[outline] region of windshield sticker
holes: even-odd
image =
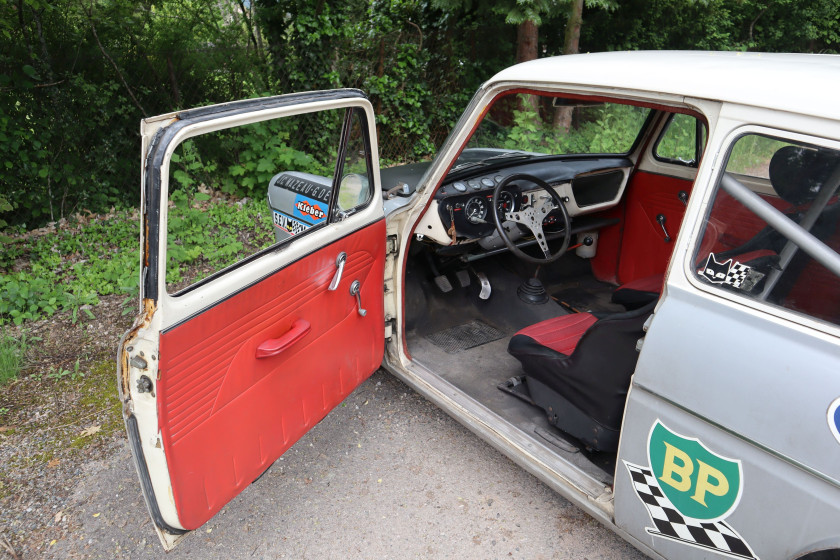
[[[624,461],[635,492],[644,505],[654,526],[645,529],[649,534],[734,558],[757,559],[755,554],[743,538],[724,520],[737,508],[742,492],[742,470],[740,461],[727,458],[713,452],[698,440],[680,435],[670,430],[657,420],[649,433],[648,448],[649,468]]]
[[[765,274],[739,262],[729,259],[722,263],[717,261],[714,253],[710,253],[702,270],[701,275],[713,283],[727,285],[745,291],[750,291],[760,280],[764,278]]]
[[[827,419],[830,430],[837,441],[840,442],[840,398],[838,398],[833,401],[829,407],[827,415]]]
[[[324,209],[324,203],[299,194],[295,196],[293,211],[294,217],[301,220],[310,225],[315,225],[326,220],[326,213]]]

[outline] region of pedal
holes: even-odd
[[[450,292],[454,289],[450,281],[446,275],[440,275],[433,278],[435,284],[441,292],[446,293]]]
[[[469,286],[471,282],[468,270],[458,270],[456,273],[457,280],[460,285],[460,287],[465,288]]]
[[[480,299],[485,300],[489,299],[492,292],[491,285],[485,273],[476,271],[475,274],[479,281],[481,286],[480,294],[479,295]]]

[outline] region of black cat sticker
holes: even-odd
[[[750,291],[766,275],[754,269],[737,261],[729,259],[721,263],[716,260],[714,253],[710,253],[704,266],[701,271],[701,276],[713,283],[727,285],[745,291]]]

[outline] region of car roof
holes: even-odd
[[[840,104],[837,97],[837,88],[840,83],[840,55],[686,51],[631,51],[578,54],[539,59],[515,65],[496,74],[487,84],[510,81],[568,85],[596,86],[641,92],[649,91],[756,106],[840,120]]]

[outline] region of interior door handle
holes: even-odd
[[[347,256],[345,252],[341,252],[338,256],[336,260],[336,265],[337,269],[333,278],[328,288],[328,291],[335,291],[339,285],[343,272],[346,261]]]
[[[278,338],[266,340],[257,347],[256,354],[257,359],[275,356],[279,354],[293,344],[301,339],[310,331],[311,327],[310,323],[303,319],[297,319],[292,325],[289,331]]]

